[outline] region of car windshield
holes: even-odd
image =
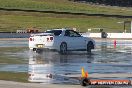
[[[44,33],[52,33],[56,36],[59,36],[62,32],[62,30],[49,30]]]

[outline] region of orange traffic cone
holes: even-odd
[[[85,72],[84,68],[82,67],[81,71],[82,75],[82,78],[88,78],[88,72]]]

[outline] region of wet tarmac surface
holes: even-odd
[[[0,40],[0,47],[27,47],[28,45],[28,41],[26,40]]]
[[[32,75],[29,77],[29,81],[34,82],[53,82],[54,80],[45,79],[45,75],[50,74],[54,74],[55,76],[62,75],[62,74],[65,75],[73,74],[71,75],[81,74],[81,67],[83,67],[90,73],[88,74],[97,73],[132,73],[132,41],[119,41],[115,49],[112,42],[110,41],[97,41],[96,44],[96,49],[93,50],[91,55],[89,55],[85,52],[78,51],[76,52],[70,52],[66,55],[61,55],[56,52],[46,51],[40,54],[38,54],[29,50],[28,47],[28,42],[25,40],[21,41],[17,41],[13,40],[15,41],[0,41],[0,47],[16,47],[14,48],[21,47],[25,47],[27,48],[23,51],[9,52],[5,51],[0,51],[6,53],[5,59],[8,55],[8,57],[14,57],[18,59],[26,59],[27,63],[26,61],[25,64],[5,64],[1,63],[0,66],[0,71],[4,71],[23,72],[27,72]],[[118,79],[132,79],[132,78],[115,78]],[[61,76],[61,80],[67,82],[67,80],[62,80],[62,79],[66,79],[62,77]]]

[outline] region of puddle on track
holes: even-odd
[[[0,47],[27,47],[28,45],[28,44],[27,40],[0,40]]]
[[[30,54],[29,63],[29,73],[35,74],[39,75],[40,74],[44,76],[44,75],[52,73],[57,74],[81,74],[81,70],[80,72],[81,67],[83,67],[90,73],[132,73],[132,60],[131,53],[127,53],[127,50],[124,54],[124,52],[120,52],[115,50],[113,51],[109,50],[104,52],[105,51],[95,50],[92,55],[88,55],[84,52],[85,53],[79,52],[71,52],[70,55],[59,55],[53,52],[45,52],[42,54],[41,55],[37,54]],[[36,79],[38,78],[33,78]],[[36,81],[38,81],[37,79]],[[77,54],[78,53],[80,54]],[[41,80],[42,82],[42,79]]]

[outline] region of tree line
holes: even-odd
[[[132,0],[71,0],[69,1],[73,1],[77,2],[75,1],[83,2],[87,2],[91,3],[100,4],[108,5],[115,6],[128,7],[132,7]]]

